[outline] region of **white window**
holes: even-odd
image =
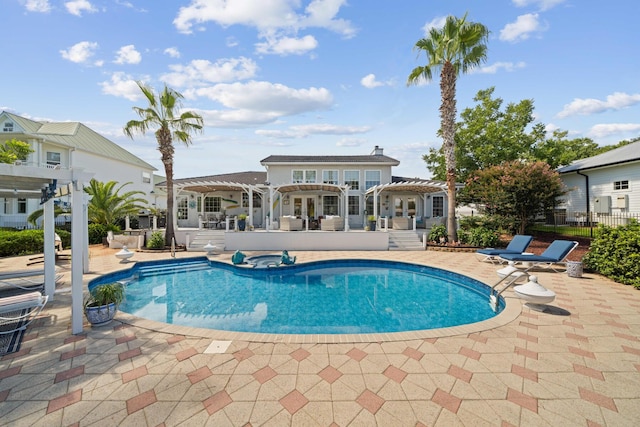
[[[23,214],[27,213],[27,200],[19,197],[17,207],[18,208],[18,212],[16,213]]]
[[[339,174],[337,170],[324,170],[323,173],[323,181],[321,181],[325,184],[332,184],[337,185],[339,182]]]
[[[629,188],[629,182],[628,180],[625,180],[621,181],[615,181],[614,184],[614,190],[628,190]]]
[[[177,219],[181,220],[185,220],[188,219],[188,201],[187,197],[181,197],[181,198],[177,200]]]
[[[338,215],[338,196],[332,195],[323,196],[323,215]]]
[[[375,186],[380,184],[381,182],[381,171],[377,170],[366,170],[365,173],[365,189],[369,190],[368,189]]]
[[[51,165],[55,166],[56,165],[60,165],[61,161],[61,153],[59,152],[47,152],[47,161],[46,159],[47,165]]]
[[[304,171],[300,170],[293,170],[292,173],[292,183],[302,183],[304,178]]]
[[[150,183],[151,181],[151,174],[147,172],[142,172],[142,182],[145,183]]]
[[[305,183],[316,183],[317,179],[316,178],[316,174],[317,176],[316,170],[308,170],[306,171],[305,172]]]
[[[360,197],[358,196],[349,196],[348,199],[348,214],[351,215],[360,215]]]
[[[13,132],[14,130],[14,126],[13,122],[7,121],[6,123],[5,121],[3,128],[3,132]]]
[[[344,182],[347,186],[348,184],[352,190],[359,190],[360,188],[360,171],[356,170],[348,171],[348,170],[344,172]]]
[[[442,196],[434,196],[432,199],[433,203],[432,210],[432,216],[435,217],[444,217],[444,197]]]
[[[292,170],[292,183],[316,183],[316,174],[317,174],[316,170]]]

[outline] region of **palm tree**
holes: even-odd
[[[418,84],[421,80],[430,81],[435,71],[440,70],[440,79],[441,101],[440,111],[441,125],[440,132],[442,136],[446,168],[446,178],[448,194],[447,228],[449,241],[453,242],[457,241],[456,220],[455,216],[456,196],[455,127],[456,113],[456,81],[459,74],[467,72],[486,61],[487,55],[487,48],[486,43],[490,31],[480,23],[466,22],[466,14],[461,18],[448,16],[442,29],[432,28],[427,37],[421,39],[415,44],[414,49],[425,52],[428,64],[414,68],[408,78],[407,85]]]
[[[84,191],[92,197],[88,205],[88,220],[93,223],[108,225],[113,225],[118,220],[132,214],[137,214],[139,210],[145,209],[147,202],[145,198],[136,196],[146,194],[141,191],[130,191],[120,194],[121,189],[132,182],[124,183],[114,190],[114,188],[118,183],[115,181],[103,182],[91,179],[89,186],[84,188]]]
[[[139,132],[144,135],[151,128],[156,129],[155,134],[165,171],[167,192],[167,216],[165,238],[165,244],[169,246],[175,236],[173,214],[174,210],[173,177],[174,138],[188,146],[191,142],[192,134],[201,132],[203,127],[203,118],[194,112],[188,111],[180,112],[182,95],[174,90],[169,88],[165,85],[163,91],[156,95],[153,89],[140,82],[136,82],[150,105],[146,108],[133,107],[134,111],[140,116],[142,120],[130,120],[124,128],[124,134],[133,139],[134,132]]]

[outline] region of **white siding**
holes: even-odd
[[[637,162],[620,165],[584,171],[582,173],[589,176],[589,200],[590,210],[594,211],[594,199],[605,196],[611,197],[612,201],[612,206],[611,213],[620,213],[625,212],[636,213],[640,213],[640,163]],[[560,175],[566,186],[574,189],[566,196],[567,202],[562,206],[572,211],[586,211],[586,193],[585,188],[586,178],[574,173]],[[628,209],[618,209],[615,202],[618,196],[627,196],[628,200]],[[629,182],[629,190],[614,190],[614,182],[625,180]]]

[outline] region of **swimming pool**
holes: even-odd
[[[92,281],[89,286],[119,280],[127,282],[126,299],[119,309],[138,317],[171,324],[230,331],[281,334],[361,334],[424,330],[479,322],[497,316],[489,305],[489,287],[478,281],[456,273],[436,268],[393,261],[369,260],[343,260],[321,261],[274,268],[254,269],[235,266],[200,257],[178,260],[139,262],[131,269],[106,275]],[[504,307],[504,300],[500,300],[498,314]]]

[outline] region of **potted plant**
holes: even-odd
[[[243,213],[242,213],[238,215],[238,229],[241,231],[245,231],[246,225],[247,214]]]
[[[84,303],[84,309],[87,320],[94,326],[101,326],[110,323],[113,319],[117,311],[118,306],[124,299],[124,284],[117,282],[96,285],[90,292]]]
[[[376,229],[376,218],[374,215],[370,215],[368,216],[369,230],[371,231],[375,231]]]

